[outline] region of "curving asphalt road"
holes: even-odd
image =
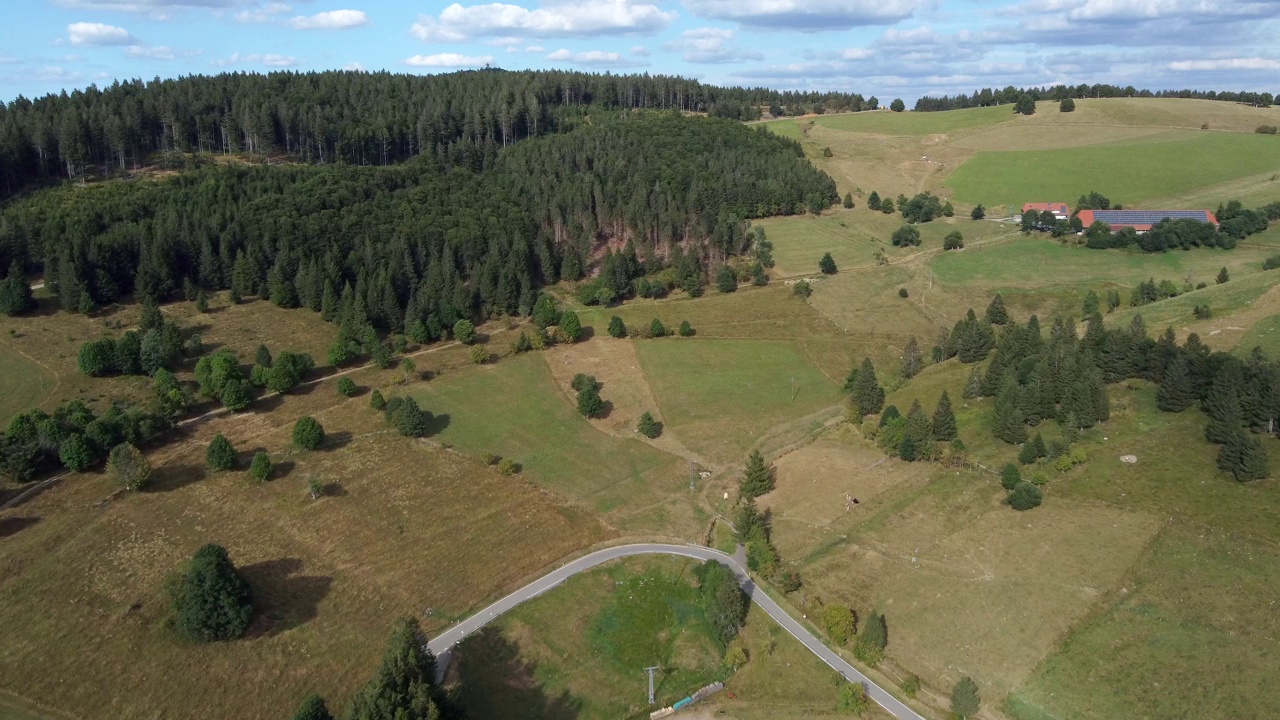
[[[812,652],[849,681],[863,683],[869,697],[900,720],[926,720],[841,658],[793,618],[762,590],[757,588],[740,562],[730,555],[703,546],[663,544],[632,544],[600,550],[573,561],[538,579],[487,607],[429,641],[428,647],[438,658],[441,671],[447,667],[449,650],[466,637],[509,610],[554,588],[576,574],[618,558],[648,554],[661,554],[683,556],[705,561],[716,560],[726,565],[737,575],[744,590],[751,600]]]

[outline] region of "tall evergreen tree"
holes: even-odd
[[[335,720],[333,716],[329,711],[322,697],[317,694],[313,694],[306,697],[291,720]]]
[[[181,579],[173,588],[174,627],[183,635],[193,640],[205,642],[234,639],[242,636],[247,629],[253,613],[251,589],[234,566],[225,548],[213,543],[202,547],[194,556]]]
[[[1002,325],[1008,323],[1009,319],[1001,294],[997,293],[992,300],[986,310],[985,317],[987,322],[991,324]]]
[[[1217,466],[1238,481],[1245,481],[1266,478],[1270,472],[1266,450],[1259,439],[1251,437],[1242,427],[1237,427],[1230,432],[1217,457]]]
[[[395,623],[382,664],[372,679],[356,693],[345,716],[346,720],[438,720],[441,716],[438,700],[438,690],[435,684],[436,659],[427,646],[416,619],[402,618]]]
[[[739,487],[740,496],[749,497],[758,497],[771,491],[775,486],[775,479],[773,471],[766,463],[761,453],[757,450],[753,450],[748,459]]]
[[[1004,385],[994,404],[994,413],[993,434],[999,439],[1011,444],[1018,444],[1026,441],[1027,436],[1025,423],[1020,406],[1020,398],[1019,389],[1016,383],[1011,378]]]
[[[853,403],[859,414],[863,416],[878,413],[883,407],[885,396],[885,392],[878,382],[873,364],[869,357],[865,357],[861,365],[851,393]]]
[[[923,369],[923,356],[920,350],[915,337],[911,336],[904,350],[901,363],[901,372],[904,378],[911,379]]]
[[[964,676],[954,686],[951,695],[951,712],[963,719],[977,715],[980,708],[980,699],[979,690],[975,682],[969,676]],[[1032,112],[1034,112],[1034,103],[1032,103]]]
[[[944,390],[936,406],[932,419],[932,435],[935,440],[946,442],[957,438],[957,425],[948,393]]]
[[[1213,443],[1224,444],[1233,438],[1237,430],[1243,426],[1243,418],[1239,399],[1242,382],[1240,370],[1233,362],[1222,367],[1215,376],[1203,406],[1209,421],[1205,430],[1206,439]]]

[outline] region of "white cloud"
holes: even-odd
[[[291,7],[287,4],[279,2],[274,2],[266,5],[240,11],[233,16],[238,23],[263,23],[274,22],[278,16],[291,11]]]
[[[839,51],[839,55],[840,59],[850,61],[857,61],[869,59],[875,56],[875,50],[871,48],[848,48]]]
[[[888,25],[909,17],[926,4],[926,0],[685,0],[685,5],[696,15],[706,18],[738,22],[743,25],[772,29],[786,28],[811,31],[842,30],[860,26]]]
[[[640,57],[650,57],[650,52],[645,46],[636,45],[631,48],[630,52],[633,56]]]
[[[764,56],[759,51],[737,47],[733,42],[735,35],[734,30],[719,28],[698,28],[685,31],[679,39],[665,43],[663,48],[669,51],[680,51],[685,62],[702,63],[725,63],[749,60],[762,60]]]
[[[99,23],[78,22],[67,25],[67,30],[70,44],[74,46],[98,46],[131,45],[137,44],[137,40],[132,37],[128,31],[123,28]]]
[[[519,45],[521,43],[521,39],[517,37],[499,37],[489,40],[487,44],[497,47],[511,47]]]
[[[344,9],[322,12],[309,16],[298,16],[289,21],[289,27],[300,30],[330,30],[345,29],[362,26],[368,24],[368,18],[365,12],[358,10]]]
[[[175,58],[175,54],[173,50],[166,46],[161,46],[151,47],[139,45],[133,45],[126,48],[125,53],[126,57],[138,59],[167,60],[171,60]]]
[[[593,67],[619,67],[634,66],[641,63],[628,58],[617,52],[593,50],[588,51],[572,52],[567,49],[560,49],[546,55],[545,60],[560,62],[567,62],[579,65]]]
[[[14,56],[6,54],[0,54],[0,64],[14,64],[19,62],[18,58]]]
[[[417,67],[450,68],[477,67],[492,63],[494,58],[490,56],[468,56],[457,53],[441,53],[425,56],[417,54],[403,61],[407,66]]]
[[[1280,60],[1254,57],[1255,58],[1232,58],[1189,61],[1177,61],[1167,64],[1170,70],[1181,72],[1192,71],[1220,71],[1229,70],[1252,71],[1280,71]]]
[[[211,61],[214,66],[223,67],[240,64],[259,64],[270,67],[292,67],[299,64],[298,60],[291,56],[270,53],[266,54],[243,54],[236,52],[226,59]]]
[[[344,66],[342,70],[349,71],[365,71],[366,67],[362,63],[358,62],[351,62]]]
[[[545,47],[537,45],[533,45],[526,47],[524,51],[527,53],[542,53],[546,51]]]
[[[546,37],[592,36],[656,31],[666,28],[676,19],[678,13],[664,11],[657,5],[639,0],[561,0],[533,10],[513,4],[494,3],[465,7],[457,3],[448,6],[436,17],[421,15],[410,31],[422,41],[462,41],[473,37],[516,34]]]

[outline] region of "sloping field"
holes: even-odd
[[[927,135],[988,126],[1019,120],[1021,116],[1014,117],[1012,105],[1004,105],[942,112],[919,113],[911,112],[896,113],[886,110],[842,114],[816,117],[815,121],[818,125],[841,131],[890,135]]]
[[[1280,171],[1280,140],[1273,136],[1230,133],[1209,133],[1189,134],[1182,139],[1159,142],[1008,152],[986,151],[978,153],[945,178],[945,186],[954,189],[958,201],[989,204],[1052,200],[1071,201],[1093,189],[1127,206],[1140,206],[1144,200],[1185,192],[1197,187],[1269,171]]]

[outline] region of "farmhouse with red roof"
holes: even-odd
[[[1155,224],[1163,220],[1190,219],[1217,225],[1218,221],[1212,212],[1205,210],[1081,210],[1077,215],[1085,229],[1098,221],[1106,223],[1114,230],[1125,227],[1130,227],[1139,232],[1149,231]]]
[[[1067,220],[1070,216],[1070,208],[1066,203],[1058,202],[1049,202],[1047,203],[1025,203],[1022,210],[1023,213],[1030,211],[1041,213],[1048,211],[1052,213],[1057,220]]]

